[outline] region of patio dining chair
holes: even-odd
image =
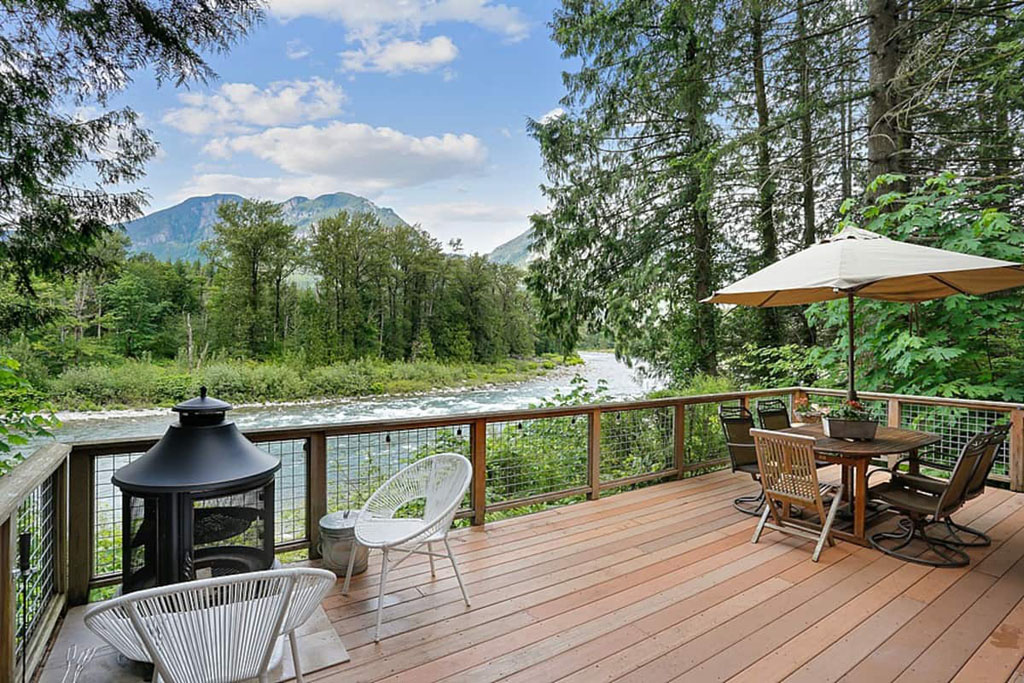
[[[86,626],[128,659],[154,664],[154,683],[226,683],[256,679],[263,683],[269,682],[269,672],[281,661],[283,636],[289,637],[297,682],[303,680],[296,630],[308,620],[337,579],[331,571],[311,568],[285,568],[190,581],[138,591],[93,605],[85,614]]]
[[[767,430],[777,431],[788,429],[791,425],[790,416],[785,402],[777,398],[771,399],[761,400],[757,402],[757,413],[761,428]]]
[[[1009,422],[1000,425],[996,425],[975,437],[979,440],[976,446],[985,448],[966,488],[965,501],[972,500],[984,493],[987,480],[995,464],[999,450],[1009,435],[1010,427]],[[901,459],[894,463],[889,470],[892,478],[907,483],[910,487],[939,496],[948,484],[947,480],[918,473],[902,472],[899,467],[905,463],[915,463],[918,467],[922,465],[939,470],[950,470],[947,464],[923,458],[910,456]],[[945,543],[962,547],[983,547],[991,544],[991,538],[982,531],[956,523],[950,515],[940,521],[945,527],[945,534],[940,540]],[[937,524],[933,522],[928,529]]]
[[[452,452],[423,458],[405,467],[387,481],[367,500],[354,526],[355,539],[361,545],[382,550],[383,555],[379,585],[375,638],[379,643],[387,574],[412,554],[426,555],[429,559],[431,576],[435,575],[434,558],[447,558],[451,563],[466,606],[470,606],[470,601],[447,537],[456,512],[468,489],[472,478],[472,465],[464,456]],[[422,504],[422,515],[418,517],[395,517],[397,511]],[[356,552],[351,552],[342,593],[348,595]],[[389,555],[393,552],[405,553],[389,568]],[[446,553],[434,552],[434,543],[442,544]]]
[[[823,483],[818,481],[814,449],[815,437],[755,429],[751,432],[754,439],[762,484],[767,504],[751,541],[757,544],[765,528],[816,540],[812,561],[817,562],[825,544],[834,545],[832,527],[842,496],[843,484]],[[785,511],[796,504],[806,511],[816,511],[820,522],[820,529],[810,528],[807,522],[795,523]],[[831,495],[831,502],[826,513],[825,495]]]
[[[718,412],[727,448],[732,473],[743,472],[749,474],[753,480],[760,485],[760,475],[754,441],[749,431],[755,427],[753,418],[749,410],[742,406],[733,406],[721,405]],[[751,515],[759,515],[765,499],[763,488],[755,495],[740,496],[733,501],[734,508],[741,512]]]
[[[886,481],[868,488],[869,498],[885,503],[902,516],[896,530],[876,533],[869,537],[870,543],[878,550],[903,560],[936,567],[961,567],[969,564],[969,556],[954,543],[930,535],[926,530],[933,524],[946,522],[965,502],[974,479],[985,458],[991,438],[987,433],[980,433],[971,439],[962,449],[953,468],[948,481],[897,474]],[[916,539],[922,540],[927,548],[924,553],[911,552],[910,545]],[[872,475],[882,470],[875,470]]]

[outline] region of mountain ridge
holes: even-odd
[[[216,193],[211,195],[190,197],[174,205],[125,223],[124,228],[131,242],[131,251],[152,253],[158,259],[172,261],[177,259],[202,260],[198,245],[213,237],[213,227],[218,221],[217,208],[226,201],[243,202],[244,196],[227,193]],[[278,203],[282,206],[285,221],[295,226],[300,234],[305,234],[313,223],[323,218],[345,211],[356,213],[370,213],[389,226],[408,225],[392,208],[378,206],[364,197],[344,192],[319,195],[312,199],[302,196],[295,196]]]

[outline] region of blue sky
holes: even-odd
[[[167,207],[189,196],[228,192],[277,200],[341,191],[363,195],[421,225],[444,242],[460,236],[468,250],[485,252],[525,230],[529,213],[545,206],[538,188],[543,179],[536,143],[525,134],[526,117],[540,118],[557,109],[564,63],[548,34],[555,2],[495,2],[491,0],[271,0],[267,20],[228,54],[209,58],[218,80],[184,89],[159,87],[141,76],[122,100],[140,112],[162,146],[144,182],[151,196],[149,211]]]

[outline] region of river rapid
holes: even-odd
[[[604,352],[580,352],[584,365],[554,370],[541,377],[514,384],[467,390],[443,390],[419,395],[367,397],[303,403],[271,404],[238,407],[229,414],[241,428],[290,427],[317,424],[434,416],[455,413],[472,413],[526,408],[552,396],[558,391],[567,392],[575,375],[584,377],[593,390],[602,379],[608,387],[609,398],[622,399],[636,398],[659,387],[659,382],[640,378],[637,372],[617,360],[613,354]],[[104,439],[159,436],[176,417],[169,409],[151,409],[59,414],[63,425],[54,432],[57,439],[64,442]]]

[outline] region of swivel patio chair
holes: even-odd
[[[985,439],[984,452],[968,484],[965,496],[965,501],[974,499],[984,493],[986,482],[995,463],[999,449],[1008,437],[1010,424],[995,425],[975,438]],[[906,481],[914,488],[939,495],[947,484],[946,480],[922,474],[914,474],[900,471],[899,467],[904,463],[912,462],[936,469],[949,469],[947,464],[926,459],[905,457],[893,464],[889,472],[893,478]],[[941,521],[946,530],[945,536],[938,540],[948,544],[964,547],[983,547],[991,544],[991,538],[982,531],[956,523],[950,516]],[[905,519],[900,521],[906,523]]]
[[[784,401],[777,399],[773,399],[761,400],[757,402],[757,413],[761,428],[767,430],[777,431],[788,429],[791,425],[788,409]]]
[[[743,472],[749,474],[753,480],[760,485],[760,475],[754,441],[749,431],[755,427],[753,418],[749,410],[741,406],[723,406],[719,407],[719,416],[728,452],[732,472]],[[743,513],[756,516],[760,514],[765,499],[763,487],[757,495],[747,495],[736,498],[733,502],[734,508]]]
[[[337,579],[331,571],[309,568],[288,568],[247,573],[185,582],[138,591],[94,605],[85,614],[85,625],[121,654],[134,661],[151,662],[154,666],[154,683],[226,683],[256,679],[263,683],[269,681],[269,672],[281,661],[281,640],[286,634],[290,642],[297,682],[304,681],[296,631],[312,614]]]
[[[832,527],[842,496],[843,484],[822,483],[818,481],[814,449],[815,437],[755,429],[751,431],[754,439],[766,505],[751,541],[757,543],[765,528],[795,535],[817,541],[811,559],[816,563],[826,542],[831,546],[835,544]],[[795,505],[810,511],[816,511],[821,525],[820,530],[809,528],[807,523],[795,523],[785,514],[785,510]],[[831,495],[831,502],[826,513],[824,495]]]
[[[470,601],[447,537],[456,512],[468,489],[472,478],[472,466],[464,456],[452,453],[446,453],[423,458],[404,468],[388,480],[367,500],[354,526],[355,540],[364,547],[381,549],[383,554],[379,590],[375,636],[375,641],[379,642],[387,574],[414,553],[429,557],[431,575],[435,576],[434,557],[442,557],[450,560],[466,606],[470,606]],[[395,512],[422,501],[423,513],[421,518],[396,518]],[[349,563],[342,592],[348,594],[356,552],[349,555]],[[389,555],[391,551],[405,552],[390,568]],[[435,553],[433,543],[442,543],[446,553]],[[427,551],[419,550],[423,545],[427,546]]]
[[[869,497],[887,504],[902,515],[897,530],[873,534],[868,540],[876,549],[903,560],[936,567],[961,567],[969,564],[969,556],[954,544],[927,534],[927,528],[934,524],[947,521],[966,501],[969,488],[989,446],[990,436],[983,432],[970,440],[961,451],[947,482],[929,478],[928,482],[921,478],[897,475],[884,482],[868,488]],[[928,551],[939,559],[932,559],[927,552],[913,553],[907,550],[915,538],[924,541]],[[872,475],[883,470],[875,470]]]

